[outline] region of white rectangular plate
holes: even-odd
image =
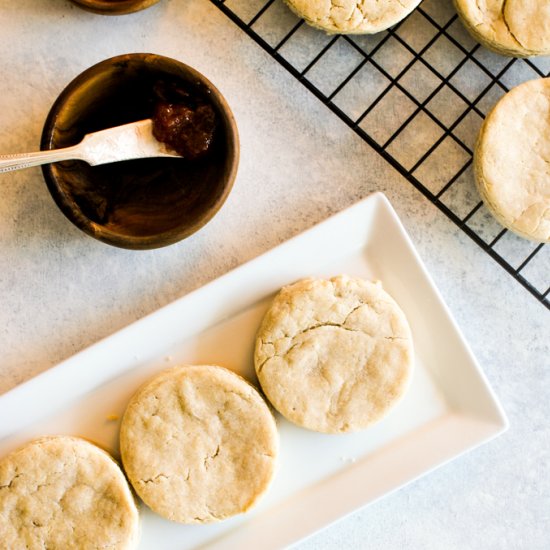
[[[113,415],[120,417],[131,394],[156,372],[177,363],[221,364],[255,381],[252,356],[255,333],[274,293],[284,285],[306,276],[329,276],[344,273],[382,281],[385,289],[396,299],[408,317],[415,341],[416,363],[412,384],[404,399],[383,420],[371,428],[355,434],[323,435],[300,429],[278,417],[281,439],[280,465],[270,491],[252,512],[217,524],[202,526],[185,526],[167,522],[142,506],[143,523],[141,549],[236,548],[279,548],[299,540],[340,517],[383,496],[449,460],[506,430],[506,419],[483,374],[445,306],[391,206],[383,194],[377,193],[292,239],[94,345],[0,397],[0,456],[36,436],[60,433],[86,436],[118,456],[118,420],[108,420]]]

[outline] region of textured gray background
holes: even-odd
[[[165,0],[145,12],[111,19],[86,13],[64,0],[0,0],[0,103],[2,107],[0,151],[7,153],[36,149],[45,116],[58,93],[78,73],[102,59],[121,53],[147,51],[179,58],[205,73],[222,91],[234,109],[242,140],[241,166],[234,190],[218,216],[198,234],[179,244],[158,251],[136,252],[111,248],[82,234],[63,217],[50,198],[38,168],[0,176],[0,392],[5,391],[118,329],[263,252],[377,189],[387,193],[500,399],[510,419],[511,429],[504,435],[404,489],[330,527],[300,545],[304,549],[345,548],[394,549],[546,549],[550,547],[550,321],[547,311],[430,203],[206,0]]]

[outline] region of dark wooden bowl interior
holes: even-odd
[[[50,111],[42,136],[42,149],[61,148],[79,143],[87,133],[151,117],[156,100],[153,89],[158,82],[173,83],[183,86],[210,103],[216,112],[218,123],[210,149],[204,158],[192,161],[166,158],[144,159],[107,164],[93,167],[82,161],[70,161],[43,166],[43,173],[51,193],[59,207],[72,222],[92,236],[110,244],[127,248],[152,248],[173,243],[193,233],[211,219],[226,199],[235,177],[238,161],[238,140],[235,122],[223,97],[203,76],[185,65],[169,58],[148,54],[130,54],[110,59],[92,67],[75,79],[62,93]]]

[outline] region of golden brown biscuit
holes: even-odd
[[[478,42],[497,53],[517,57],[524,57],[550,54],[550,2],[538,0],[454,0],[456,9],[466,28]]]
[[[233,372],[218,366],[181,366],[164,371],[140,389],[132,398],[123,417],[120,436],[122,460],[129,479],[138,494],[152,510],[169,519],[183,523],[205,523],[218,521],[248,510],[267,489],[273,477],[278,447],[278,436],[275,421],[266,403],[252,386]]]
[[[135,501],[122,471],[108,454],[91,443],[75,437],[56,436],[38,439],[11,453],[0,462],[0,547],[12,550],[22,549],[37,550],[49,549],[86,550],[101,548],[120,550],[136,548],[139,536],[139,516]]]
[[[255,368],[263,390],[274,407],[293,423],[316,431],[332,433],[360,430],[382,417],[404,393],[411,375],[413,363],[412,338],[406,318],[397,304],[382,288],[380,284],[345,276],[338,276],[329,280],[317,279],[305,279],[282,289],[276,297],[263,320],[257,336],[255,352]]]
[[[291,9],[308,23],[313,26],[331,33],[368,34],[376,33],[384,30],[404,19],[419,4],[421,0],[342,0],[338,1],[332,0],[285,0]]]
[[[474,173],[479,192],[486,206],[499,222],[522,237],[541,242],[550,242],[550,78],[529,81],[513,89],[500,100],[486,118],[480,132],[474,154]]]

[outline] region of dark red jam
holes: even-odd
[[[203,94],[173,82],[160,81],[154,87],[154,92],[158,99],[155,106],[153,117],[153,135],[160,141],[186,159],[192,160],[202,157],[209,149],[212,143],[216,126],[216,116],[212,105],[207,102]]]
[[[162,101],[157,104],[153,117],[153,134],[157,140],[165,144],[184,158],[191,160],[198,158],[208,151],[213,139],[216,122],[214,110],[210,105],[206,104],[199,105],[194,108],[186,104],[177,104]]]

